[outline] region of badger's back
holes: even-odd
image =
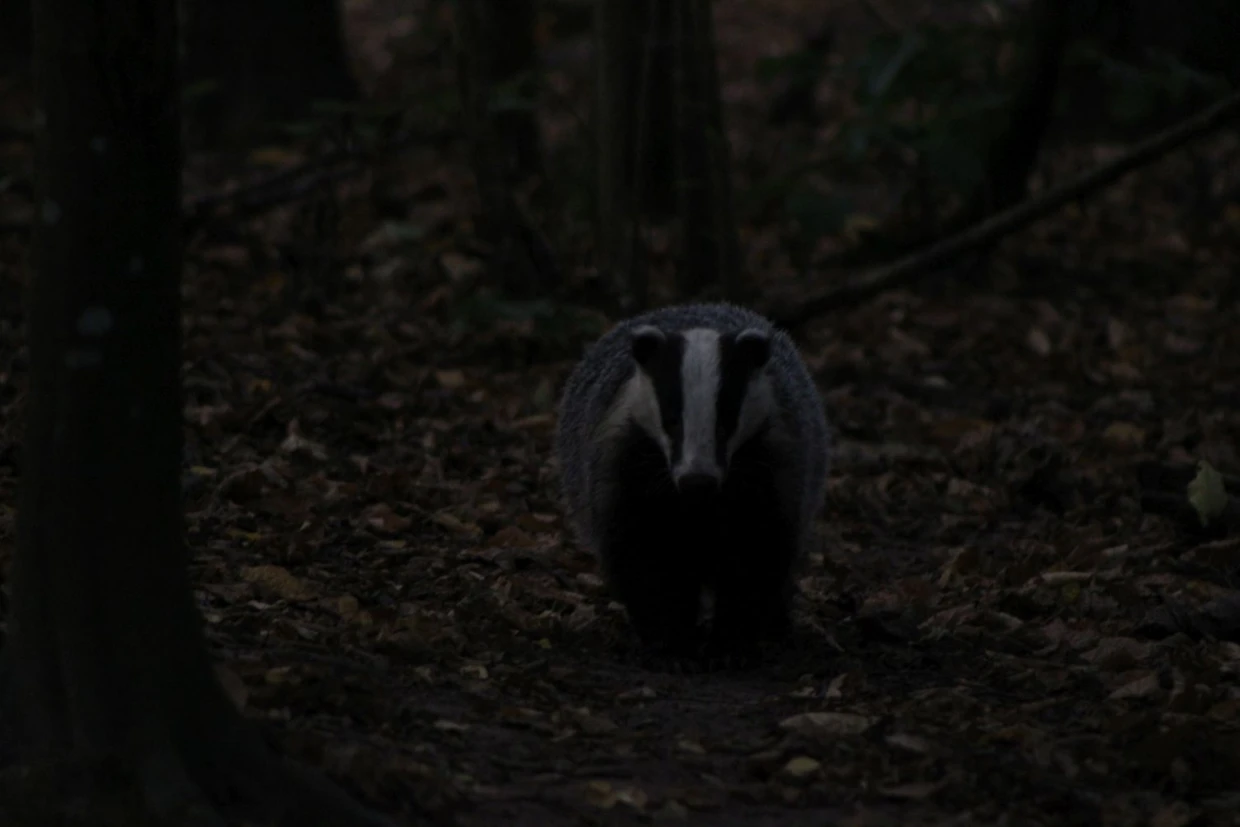
[[[820,396],[791,339],[760,314],[734,305],[717,303],[670,306],[647,312],[620,322],[590,347],[570,375],[561,397],[555,449],[560,463],[562,492],[572,525],[583,543],[595,548],[601,527],[591,525],[591,504],[598,495],[607,467],[598,467],[605,453],[597,443],[599,426],[607,416],[619,392],[636,370],[631,354],[631,334],[634,329],[647,324],[671,333],[706,327],[727,334],[754,327],[771,335],[771,353],[768,372],[779,411],[777,446],[786,446],[775,459],[794,482],[801,501],[795,505],[803,530],[821,505],[828,469],[829,435]]]

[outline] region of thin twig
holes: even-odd
[[[791,301],[768,311],[773,320],[786,327],[795,327],[823,313],[855,305],[883,291],[908,284],[928,272],[968,252],[984,246],[1051,214],[1063,206],[1114,183],[1128,173],[1159,159],[1184,144],[1215,130],[1240,114],[1240,93],[1236,93],[1138,144],[1122,156],[1095,168],[1073,180],[1057,186],[888,266],[875,269],[846,280],[840,285]]]

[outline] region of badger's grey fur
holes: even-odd
[[[680,650],[694,643],[703,588],[715,595],[711,642],[724,649],[783,634],[787,629],[793,571],[811,534],[813,520],[822,503],[829,463],[829,436],[821,399],[792,341],[763,316],[728,303],[669,306],[622,321],[590,347],[567,381],[560,404],[556,446],[566,507],[577,539],[600,556],[605,576],[640,636],[649,643]]]

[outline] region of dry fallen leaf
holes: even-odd
[[[591,714],[588,710],[576,710],[574,716],[575,723],[584,734],[591,735],[598,735],[610,733],[617,729],[617,725],[605,716]]]
[[[470,725],[446,719],[438,719],[431,725],[438,730],[448,732],[465,732],[470,729]]]
[[[450,390],[457,390],[463,387],[466,383],[466,379],[464,373],[458,369],[440,370],[435,371],[436,380],[443,389]]]
[[[327,452],[321,444],[305,438],[301,433],[298,420],[293,418],[288,424],[286,437],[279,447],[283,453],[290,454],[302,453],[316,460],[322,461],[327,458]]]
[[[599,809],[611,809],[617,803],[617,794],[609,782],[601,780],[593,780],[586,783],[584,793],[587,803]]]
[[[1113,422],[1105,430],[1102,436],[1104,442],[1113,449],[1120,450],[1132,450],[1139,449],[1144,443],[1147,434],[1143,429],[1129,422]]]
[[[893,733],[884,739],[888,745],[917,754],[928,754],[931,750],[931,745],[927,740],[919,736],[907,733]]]
[[[779,727],[783,730],[805,735],[854,735],[863,733],[873,724],[870,718],[855,714],[836,712],[808,712],[792,716],[780,722]]]
[[[1035,327],[1028,332],[1026,339],[1027,346],[1036,354],[1044,357],[1049,355],[1052,351],[1052,345],[1048,336],[1042,329]]]
[[[1157,674],[1151,672],[1120,687],[1110,694],[1109,698],[1113,700],[1148,698],[1158,695],[1162,692]]]
[[[434,523],[454,533],[465,537],[474,538],[482,535],[483,531],[478,525],[465,522],[448,511],[441,511],[431,515],[430,519]]]
[[[364,520],[371,526],[387,533],[398,533],[408,530],[412,524],[412,518],[399,515],[386,503],[377,503],[367,508],[363,514]]]
[[[345,594],[339,597],[336,602],[336,611],[343,617],[348,619],[356,616],[360,610],[360,604],[357,598],[352,595]]]
[[[1082,659],[1093,663],[1100,668],[1112,671],[1121,671],[1134,668],[1148,656],[1151,648],[1150,644],[1130,638],[1118,637],[1102,638],[1094,649],[1081,655]]]
[[[808,756],[800,756],[790,759],[784,766],[782,772],[790,777],[798,779],[802,779],[814,774],[819,770],[821,766],[820,762],[813,758]]]
[[[677,741],[677,746],[681,751],[697,755],[704,755],[706,751],[704,747],[697,741],[685,738],[683,738]]]
[[[315,591],[310,585],[281,566],[267,564],[243,568],[241,572],[243,579],[252,584],[257,588],[279,598],[294,601],[303,601],[311,599],[315,596]]]
[[[480,273],[482,269],[482,262],[476,258],[470,257],[454,252],[446,252],[440,258],[440,264],[451,280],[455,282]]]

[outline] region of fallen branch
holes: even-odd
[[[770,317],[783,327],[794,328],[823,313],[855,305],[883,291],[910,283],[920,276],[966,253],[989,244],[1050,214],[1067,204],[1115,182],[1128,173],[1158,159],[1184,144],[1216,129],[1240,114],[1240,93],[1235,93],[1174,126],[1143,141],[1122,156],[991,217],[963,231],[889,265],[860,274],[839,285],[767,310]]]

